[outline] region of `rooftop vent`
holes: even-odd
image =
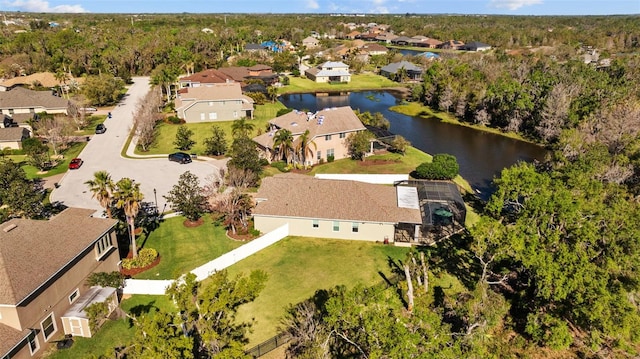
[[[3,228],[3,231],[7,233],[16,228],[17,228],[17,225],[15,224],[11,224],[7,225],[7,226]]]

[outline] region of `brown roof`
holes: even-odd
[[[6,354],[17,344],[24,338],[29,334],[30,330],[26,329],[20,331],[3,324],[0,324],[0,356]]]
[[[7,80],[0,83],[0,86],[11,87],[18,85],[31,85],[35,82],[39,83],[44,87],[54,87],[62,84],[62,82],[57,80],[54,73],[48,72],[39,72],[41,73],[36,73],[26,76],[18,76]],[[71,79],[68,79],[65,81],[67,84],[73,81],[78,82],[83,82],[83,78],[75,78]]]
[[[0,91],[0,108],[7,109],[42,107],[46,109],[66,109],[68,105],[69,101],[65,99],[52,95],[50,91],[35,91],[20,87],[17,87],[9,91]]]
[[[204,100],[214,100],[237,99],[241,97],[242,95],[240,83],[234,82],[230,83],[221,83],[205,86],[201,86],[188,88],[186,92],[181,94],[180,97],[183,101],[187,99]],[[177,103],[175,107],[179,107]]]
[[[303,134],[308,129],[310,133],[310,139],[317,137],[332,134],[342,133],[365,130],[365,127],[357,116],[349,106],[334,108],[324,109],[313,114],[310,114],[295,110],[279,117],[270,120],[269,123],[279,128],[284,128],[292,132],[293,137]],[[255,138],[254,141],[268,148],[273,148],[273,132],[268,132]]]
[[[9,142],[20,141],[24,138],[29,138],[29,133],[28,129],[21,127],[10,127],[8,128],[0,128],[0,142]]]
[[[381,51],[387,52],[388,50],[388,48],[382,45],[375,43],[370,43],[361,47],[361,49],[366,51],[369,52],[383,52]]]
[[[250,74],[249,73],[249,69],[245,67],[225,67],[223,68],[219,68],[218,71],[231,78],[235,81],[240,82],[244,81]]]
[[[205,83],[225,83],[234,79],[218,70],[214,69],[208,69],[197,73],[192,74],[192,75],[180,78],[179,82]]]
[[[49,220],[12,219],[0,225],[0,282],[0,304],[17,305],[52,276],[91,245],[118,222],[113,219],[92,218],[94,210],[74,208],[69,208]]]
[[[254,215],[340,220],[394,223],[422,223],[420,209],[399,208],[396,187],[391,186],[344,180],[319,179],[303,175],[286,174],[264,178],[255,198],[259,201],[254,211]]]

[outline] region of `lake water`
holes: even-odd
[[[381,112],[391,125],[390,131],[406,138],[415,147],[430,154],[447,153],[455,156],[460,166],[460,174],[478,191],[481,198],[487,199],[493,191],[492,182],[493,178],[499,175],[502,169],[511,166],[519,161],[527,161],[542,160],[547,152],[544,148],[536,145],[481,131],[466,127],[443,123],[436,119],[426,119],[408,116],[391,111],[388,109],[401,101],[389,91],[365,91],[346,94],[335,94],[328,96],[317,96],[313,94],[292,94],[280,96],[280,101],[288,107],[300,110],[314,111],[329,107],[350,106],[363,112],[368,111],[372,113]]]

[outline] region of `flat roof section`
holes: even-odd
[[[403,208],[416,209],[420,209],[418,194],[417,188],[413,187],[397,186],[397,195],[398,207]]]

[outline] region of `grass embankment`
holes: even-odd
[[[161,262],[155,267],[134,277],[138,279],[174,279],[244,244],[243,242],[235,241],[227,237],[224,228],[213,224],[209,216],[205,216],[205,223],[199,227],[188,228],[183,225],[184,217],[179,216],[164,220],[156,230],[150,232],[148,236],[138,240],[139,246],[157,249],[161,257]]]
[[[436,118],[443,122],[472,128],[478,130],[495,134],[527,142],[533,143],[533,142],[514,132],[504,132],[499,129],[491,128],[481,125],[472,124],[460,121],[454,115],[445,112],[435,111],[429,107],[415,102],[408,102],[403,104],[389,107],[389,110],[409,116],[427,118]]]
[[[370,73],[352,75],[350,83],[338,83],[334,84],[324,83],[317,83],[309,79],[300,77],[290,77],[290,84],[279,89],[279,94],[296,93],[331,92],[365,90],[370,90],[402,87],[403,85],[388,79],[388,78]]]
[[[39,169],[29,163],[29,158],[25,155],[8,155],[3,158],[10,159],[17,164],[22,167],[29,179],[44,178],[64,173],[68,170],[68,166],[71,160],[79,155],[86,145],[86,142],[78,142],[70,145],[70,147],[58,153],[64,157],[62,158],[55,167],[45,172],[40,172]],[[54,152],[50,152],[51,157],[55,157]]]
[[[195,123],[184,124],[195,133],[192,138],[196,143],[191,150],[186,151],[190,153],[202,154],[205,148],[204,144],[204,140],[212,136],[211,130],[214,125],[220,127],[225,133],[229,147],[232,142],[232,126],[235,121],[221,121],[219,122]],[[175,140],[177,131],[180,125],[165,123],[161,123],[157,129],[157,136],[154,143],[147,152],[142,152],[136,149],[135,153],[139,155],[165,155],[179,150],[172,144]],[[276,117],[277,111],[286,107],[277,100],[276,102],[256,106],[254,114],[254,119],[248,120],[254,127],[253,133],[250,137],[257,136],[259,130],[264,132],[268,121],[269,120]]]
[[[129,345],[133,339],[135,330],[131,323],[129,318],[117,319],[119,320],[107,321],[92,338],[75,337],[73,346],[71,348],[62,350],[51,349],[50,354],[45,358],[52,359],[77,359],[96,358],[102,355],[111,358],[114,354],[114,348]],[[175,310],[173,303],[165,296],[137,295],[128,299],[124,299],[120,305],[122,310],[135,316],[145,313],[152,313],[159,309],[163,309],[169,311]]]

